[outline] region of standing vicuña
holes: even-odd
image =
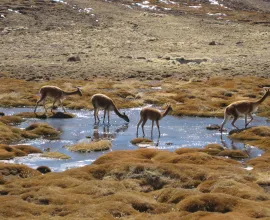
[[[47,110],[45,106],[45,101],[47,97],[50,97],[54,99],[53,105],[51,111],[54,109],[54,104],[57,102],[55,101],[59,101],[65,113],[66,111],[64,107],[63,108],[62,100],[64,100],[66,96],[76,94],[80,94],[78,95],[82,96],[82,93],[80,89],[78,87],[76,91],[70,92],[66,92],[59,88],[60,87],[52,86],[42,86],[39,92],[41,96],[39,100],[37,101],[34,112],[36,112],[36,109],[39,103],[43,101],[43,105],[46,113],[47,111]]]
[[[270,93],[270,89],[266,89],[266,91],[262,98],[256,101],[248,101],[246,100],[234,102],[227,106],[224,112],[224,119],[220,127],[221,134],[225,124],[231,116],[233,117],[232,126],[238,129],[234,124],[240,115],[244,115],[245,117],[245,129],[249,123],[253,120],[251,113],[257,111],[258,107],[267,97]],[[247,122],[247,116],[251,117],[249,122]]]
[[[160,138],[160,134],[159,121],[160,120],[164,117],[171,111],[172,111],[172,107],[169,105],[168,105],[165,110],[166,111],[161,112],[156,109],[149,107],[147,107],[141,110],[140,115],[140,119],[137,125],[137,137],[138,135],[138,129],[141,123],[142,123],[142,126],[143,136],[145,136],[144,130],[144,126],[148,119],[153,121],[152,122],[151,136],[153,136],[153,131],[154,121],[156,121],[157,129],[158,127],[159,136]]]
[[[94,109],[94,113],[95,123],[96,125],[96,118],[98,119],[98,123],[100,120],[98,114],[99,109],[104,109],[104,114],[103,123],[104,123],[106,115],[106,111],[108,114],[108,124],[110,120],[110,110],[113,110],[119,117],[123,119],[127,122],[129,122],[129,118],[128,117],[125,113],[121,114],[115,105],[112,99],[107,96],[103,94],[96,94],[91,97],[91,101],[93,105]]]

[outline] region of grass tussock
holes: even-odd
[[[53,127],[46,123],[34,123],[25,128],[26,131],[29,131],[34,134],[41,136],[48,137],[53,137],[51,138],[58,137],[60,133],[60,132],[53,128]]]
[[[17,116],[24,118],[31,118],[46,119],[47,117],[48,116],[44,113],[42,113],[36,112],[37,113],[32,112],[22,112],[14,115]]]
[[[0,118],[0,122],[3,122],[4,124],[11,125],[19,124],[24,121],[23,118],[22,118],[18,116],[3,116],[1,117]]]
[[[32,169],[24,165],[15,164],[3,163],[0,162],[0,176],[4,176],[3,177],[4,182],[7,182],[15,177],[23,178],[27,178],[35,176],[39,176],[40,174],[41,173],[36,170]]]
[[[260,126],[258,127],[251,127],[249,128],[236,131],[234,129],[230,134],[230,138],[234,139],[243,140],[259,140],[263,138],[269,138],[270,136],[270,127],[264,126]]]
[[[48,173],[44,175],[40,175],[21,181],[11,181],[7,179],[1,180],[2,184],[0,190],[6,196],[0,196],[1,206],[4,211],[9,207],[9,212],[1,212],[3,216],[12,218],[18,215],[20,209],[20,215],[32,217],[37,215],[45,219],[53,213],[56,216],[63,216],[67,219],[75,219],[78,215],[97,219],[130,218],[169,219],[182,217],[187,218],[191,216],[199,217],[206,216],[211,217],[215,216],[221,219],[230,216],[238,216],[241,212],[241,219],[269,216],[269,196],[264,193],[262,188],[255,182],[255,178],[245,170],[238,163],[230,165],[220,162],[220,158],[212,156],[202,152],[183,152],[179,153],[150,149],[139,149],[134,151],[114,151],[103,155],[91,165],[65,171],[61,173]],[[210,163],[197,163],[197,158],[192,164],[192,159],[177,160],[179,156],[187,156],[207,158]]]
[[[153,142],[153,141],[147,138],[135,138],[130,141],[133,145],[144,144],[152,144]]]
[[[68,147],[69,150],[76,152],[82,152],[82,153],[94,151],[105,151],[111,149],[112,145],[111,141],[107,140],[101,140],[97,141],[93,141],[89,143],[78,143],[72,146]]]
[[[226,196],[219,194],[203,194],[201,195],[196,195],[188,198],[180,202],[177,206],[180,210],[191,212],[205,211],[206,212],[215,212],[226,213],[232,211],[235,206],[236,206],[238,202],[236,198],[230,196]]]
[[[70,159],[71,157],[66,155],[59,152],[46,152],[42,154],[41,157],[45,157],[57,159]]]
[[[225,151],[220,151],[222,152],[218,153],[218,156],[225,156],[236,159],[242,159],[247,158],[249,157],[247,153],[240,150],[223,150]]]
[[[36,153],[42,153],[42,151],[37,148],[27,145],[20,145],[14,146],[2,144],[0,144],[0,160],[2,160],[11,159],[15,157],[26,156],[29,154]]]

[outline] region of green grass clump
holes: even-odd
[[[111,149],[112,145],[111,141],[107,140],[98,140],[100,141],[95,141],[88,143],[78,143],[72,146],[68,147],[69,150],[76,152],[82,152],[82,153],[94,151],[103,151]]]

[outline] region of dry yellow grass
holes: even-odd
[[[0,118],[0,122],[4,122],[2,123],[10,125],[18,124],[24,121],[23,120],[21,117],[17,116],[3,116],[1,117]]]
[[[164,79],[152,85],[150,82],[146,83],[136,79],[117,81],[108,81],[108,79],[96,79],[90,83],[86,81],[65,80],[64,84],[61,80],[50,81],[50,85],[60,86],[63,90],[71,90],[73,85],[81,85],[83,93],[83,97],[70,96],[64,102],[64,106],[73,109],[91,109],[93,108],[89,100],[92,95],[96,93],[103,93],[114,99],[118,108],[125,108],[136,107],[148,104],[153,104],[162,105],[166,103],[171,103],[174,110],[171,114],[182,116],[182,115],[211,117],[214,116],[223,117],[224,108],[232,102],[245,99],[254,100],[260,97],[263,93],[262,86],[270,84],[270,80],[257,77],[236,77],[232,78],[214,77],[207,80],[183,82],[172,79]],[[0,97],[0,106],[34,106],[38,98],[37,94],[41,86],[46,85],[46,83],[35,82],[30,82],[6,78],[2,78],[3,85],[0,89],[0,94],[10,92],[15,87],[18,94],[14,95],[10,98],[5,96]],[[270,117],[270,99],[267,99],[259,108],[258,114],[266,117]],[[154,90],[150,88],[159,86],[163,90]],[[131,97],[138,97],[132,100]]]
[[[67,148],[70,150],[76,152],[80,152],[84,153],[85,152],[98,151],[102,151],[109,150],[112,146],[112,145],[111,141],[107,140],[101,140],[97,141],[93,141],[89,143],[78,143]]]
[[[58,137],[60,134],[60,132],[53,128],[53,127],[46,123],[34,123],[25,128],[26,131],[31,131],[31,133],[41,136],[53,138]]]
[[[61,132],[57,131],[52,127],[45,123],[35,123],[29,126],[25,129],[21,129],[10,126],[0,122],[0,143],[6,144],[15,143],[23,139],[28,139],[26,138],[33,139],[42,136],[46,138],[57,138],[60,133]]]
[[[70,159],[71,157],[66,155],[59,152],[46,152],[42,154],[41,157],[45,157],[59,159]]]
[[[153,141],[149,139],[145,138],[135,138],[130,141],[130,142],[135,145],[142,144],[149,144],[153,143]]]
[[[27,145],[20,145],[14,146],[2,144],[0,144],[0,160],[8,159],[12,159],[12,158],[21,156],[25,156],[32,153],[42,153],[42,151],[37,148]]]
[[[142,149],[133,151],[116,151],[103,155],[91,165],[80,168],[71,169],[61,173],[49,173],[26,179],[24,181],[5,178],[0,190],[4,195],[0,196],[1,205],[0,209],[1,217],[6,218],[23,217],[33,218],[37,216],[41,218],[48,218],[53,213],[55,217],[65,217],[65,219],[83,218],[108,219],[118,218],[151,219],[198,218],[231,219],[236,216],[242,219],[248,219],[260,217],[267,219],[270,215],[269,196],[256,182],[256,178],[248,171],[243,169],[240,163],[229,160],[211,156],[201,152],[185,153],[177,154],[172,152],[150,149]],[[175,160],[180,156],[183,160]],[[202,164],[197,161],[203,161],[207,158]]]

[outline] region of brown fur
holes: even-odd
[[[172,108],[169,104],[164,112],[161,112],[156,109],[149,107],[147,107],[141,110],[140,115],[140,119],[137,125],[137,137],[138,135],[138,129],[140,124],[142,123],[142,126],[143,136],[145,136],[144,130],[144,126],[148,119],[152,121],[151,137],[152,135],[153,137],[153,129],[154,121],[155,121],[159,132],[159,136],[160,138],[160,134],[159,121],[160,120],[164,117],[170,112],[168,111],[172,111]]]
[[[76,94],[80,94],[78,95],[82,96],[82,93],[80,89],[78,87],[76,91],[72,92],[66,92],[59,88],[60,87],[52,86],[42,86],[39,92],[41,96],[39,100],[36,103],[36,104],[35,108],[34,113],[36,112],[37,105],[41,102],[43,101],[43,105],[46,113],[47,111],[47,110],[45,106],[45,101],[47,97],[50,97],[54,99],[53,105],[51,111],[54,109],[54,104],[57,102],[55,101],[59,101],[64,111],[65,112],[66,112],[65,108],[63,106],[62,101],[65,97],[66,96]]]
[[[124,114],[126,113],[121,114],[115,105],[112,99],[107,96],[103,94],[96,94],[91,97],[91,101],[93,105],[94,109],[94,113],[95,123],[96,125],[96,119],[98,119],[98,123],[100,120],[98,114],[99,109],[104,109],[104,114],[103,123],[104,123],[106,115],[106,111],[108,114],[108,124],[110,120],[110,110],[113,110],[119,117],[124,119],[125,121],[129,122],[129,119],[127,115]]]
[[[228,119],[232,116],[234,118],[231,124],[233,124],[231,125],[237,129],[239,129],[234,124],[240,115],[244,115],[245,117],[245,129],[248,125],[253,119],[251,113],[255,112],[260,104],[268,97],[270,93],[270,89],[267,89],[265,93],[262,98],[256,101],[247,101],[249,100],[237,101],[232,103],[228,106],[226,108],[224,112],[224,119],[221,125],[220,130],[222,134],[222,132],[223,128]],[[249,122],[247,122],[247,116],[251,117]]]

